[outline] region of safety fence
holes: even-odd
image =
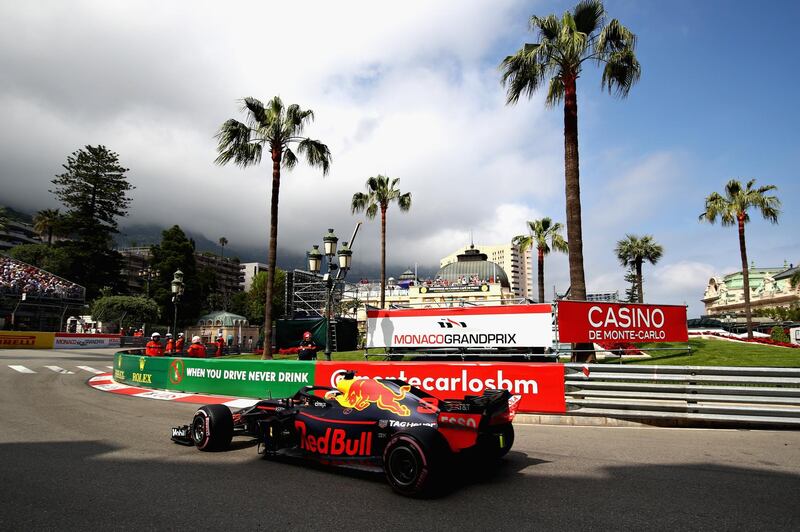
[[[634,420],[688,421],[767,424],[800,427],[800,368],[726,367],[576,364],[565,364],[565,392],[567,407],[571,415],[596,416]]]

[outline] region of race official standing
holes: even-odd
[[[217,338],[216,344],[217,346],[217,350],[215,354],[218,357],[223,355],[224,354],[225,342],[222,333],[218,333]]]
[[[166,348],[165,350],[166,354],[173,354],[175,350],[175,346],[173,338],[173,336],[171,333],[167,333],[166,336]]]
[[[206,358],[206,350],[199,336],[193,336],[191,344],[187,350],[186,356],[194,358]]]
[[[163,356],[164,354],[163,347],[160,341],[160,333],[155,332],[151,335],[151,339],[146,345],[146,356]]]
[[[185,340],[184,335],[184,333],[179,333],[177,339],[175,343],[175,350],[176,354],[180,354],[183,352]]]

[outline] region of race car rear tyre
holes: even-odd
[[[193,419],[190,432],[195,446],[202,451],[221,451],[229,448],[233,434],[233,418],[230,409],[225,405],[207,405],[199,408]]]
[[[395,434],[386,445],[383,456],[385,473],[388,481],[393,490],[402,495],[414,497],[425,497],[436,496],[441,492],[447,471],[450,466],[452,455],[445,440],[436,430],[429,427],[417,427],[408,431]]]

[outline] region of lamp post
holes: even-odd
[[[138,272],[138,276],[144,279],[146,284],[146,297],[150,298],[149,297],[150,281],[155,278],[159,278],[159,270],[147,266]]]
[[[329,229],[327,234],[323,237],[324,251],[324,256],[327,257],[328,271],[323,277],[326,293],[326,310],[325,315],[326,323],[325,360],[331,360],[331,329],[333,298],[333,291],[337,282],[345,276],[350,268],[352,257],[352,251],[348,246],[348,242],[343,242],[342,248],[337,251],[338,238],[335,234],[333,229]],[[309,269],[312,273],[319,274],[321,269],[323,253],[319,249],[319,245],[315,245],[307,254]],[[353,239],[360,225],[359,222],[353,234]],[[333,275],[335,271],[335,279]]]
[[[171,282],[171,291],[173,295],[172,300],[174,308],[173,334],[177,334],[177,323],[178,305],[180,298],[184,292],[183,272],[179,269],[174,272],[173,280]]]

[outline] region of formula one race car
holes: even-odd
[[[191,424],[172,429],[172,440],[205,451],[227,450],[234,434],[258,438],[258,453],[266,458],[282,456],[306,458],[328,465],[384,471],[390,485],[398,493],[410,496],[432,495],[440,489],[449,469],[456,459],[470,459],[490,466],[506,454],[513,445],[514,431],[511,423],[520,399],[505,390],[486,390],[481,396],[468,396],[461,400],[440,400],[401,380],[357,378],[350,372],[337,382],[337,387],[305,386],[290,398],[262,400],[250,407],[233,412],[225,405],[202,406],[196,413]]]

